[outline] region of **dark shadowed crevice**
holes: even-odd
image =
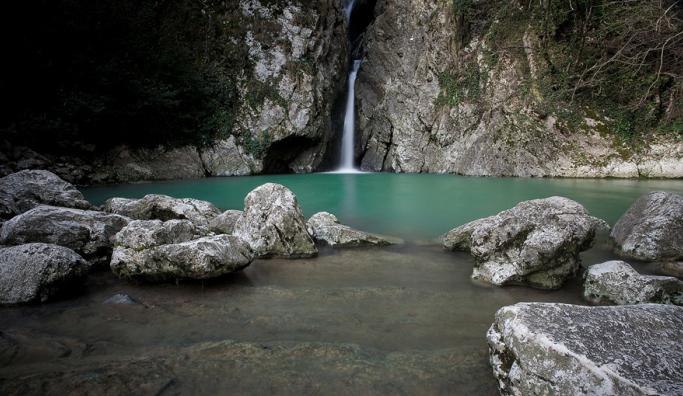
[[[263,160],[263,174],[279,174],[294,173],[290,166],[291,162],[295,160],[297,156],[318,144],[318,140],[302,136],[289,136],[270,145],[266,154]]]

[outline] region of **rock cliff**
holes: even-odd
[[[676,134],[651,134],[637,143],[618,136],[624,124],[604,113],[602,108],[580,108],[569,115],[549,90],[556,89],[544,80],[550,65],[558,65],[557,56],[542,43],[543,34],[528,15],[534,13],[516,2],[492,2],[488,4],[469,1],[379,0],[374,21],[365,34],[365,58],[358,75],[357,91],[359,137],[356,150],[363,170],[374,171],[458,173],[469,175],[557,176],[576,177],[683,177],[683,145]],[[564,25],[558,25],[555,35],[566,34]],[[561,2],[543,2],[558,7],[567,6]]]

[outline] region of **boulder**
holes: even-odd
[[[292,258],[311,257],[317,255],[317,250],[311,237],[307,232],[305,219],[294,194],[284,186],[272,183],[267,183],[252,190],[245,198],[245,210],[236,223],[233,234],[245,240],[251,247],[257,257],[277,257]]]
[[[128,223],[129,219],[119,215],[95,211],[50,206],[43,205],[32,209],[5,222],[0,230],[0,244],[16,245],[34,242],[50,243],[67,247],[74,250],[87,259],[93,261],[108,261],[111,254],[114,236]]]
[[[674,260],[683,258],[683,196],[667,192],[652,192],[639,198],[616,223],[610,235],[614,242],[616,251],[621,256],[645,261]]]
[[[165,222],[158,220],[133,221],[116,236],[116,244],[110,265],[113,272],[123,278],[153,281],[165,281],[177,279],[209,279],[243,269],[251,263],[253,255],[247,243],[236,237],[228,235],[207,236],[201,237],[203,231],[188,220],[172,220]]]
[[[228,210],[210,220],[209,225],[209,230],[218,234],[232,234],[234,230],[237,221],[243,212],[238,210]]]
[[[79,255],[69,248],[45,243],[31,243],[27,244],[0,249],[0,304],[12,304],[32,302],[43,302],[57,295],[66,291],[83,280],[89,269],[89,264]]]
[[[650,304],[601,307],[594,307],[549,303],[521,303],[501,308],[496,314],[494,322],[487,334],[491,364],[502,395],[626,395],[683,394],[683,308],[670,305]]]
[[[609,261],[604,263],[593,265],[586,272],[584,277],[583,292],[585,299],[597,303],[603,302],[619,304],[661,303],[683,305],[683,282],[673,277],[645,275],[641,275],[627,263],[622,261]]]
[[[474,257],[475,263],[472,278],[499,286],[511,284],[525,285],[545,289],[555,289],[561,287],[566,279],[575,275],[580,265],[579,253],[589,248],[598,230],[608,227],[605,222],[589,215],[584,207],[576,202],[564,197],[550,197],[550,198],[525,201],[510,209],[493,216],[473,221],[449,231],[443,238],[442,242],[445,249],[469,251]]]
[[[318,212],[312,216],[306,223],[308,232],[316,241],[327,244],[333,247],[348,247],[371,246],[386,246],[399,242],[395,240],[392,241],[381,236],[360,231],[339,223],[338,219],[334,215],[327,212]]]
[[[167,244],[171,244],[189,241],[206,235],[203,231],[196,226],[189,220],[171,220],[163,222],[160,220],[133,220],[116,234],[114,242],[117,247],[121,246],[137,250],[141,250]]]
[[[74,186],[48,171],[42,170],[24,170],[0,178],[0,218],[8,219],[42,204],[76,208],[85,209],[91,208],[90,203],[85,200],[83,195]]]
[[[658,266],[658,273],[662,275],[675,277],[679,278],[683,278],[683,261],[677,261],[675,262],[660,262]]]
[[[222,213],[214,205],[209,202],[190,198],[174,198],[166,195],[150,194],[140,199],[113,198],[106,201],[104,205],[104,210],[110,213],[114,213],[132,218],[132,219],[147,220],[156,219],[164,221],[175,219],[186,219],[191,221],[196,225],[201,227],[208,228],[210,220]]]

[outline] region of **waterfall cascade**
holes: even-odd
[[[355,83],[357,74],[361,64],[361,59],[353,59],[352,66],[348,76],[348,84],[342,140],[340,164],[336,172],[349,173],[358,171],[354,166],[355,125]],[[355,4],[355,0],[345,0],[344,5],[344,10],[349,26],[353,8]]]
[[[341,162],[339,170],[342,171],[352,171],[356,170],[354,166],[354,153],[355,117],[355,83],[358,70],[361,64],[361,60],[354,60],[348,79],[348,89],[343,130],[341,153]]]

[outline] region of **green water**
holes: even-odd
[[[0,395],[54,394],[285,395],[331,394],[386,395],[498,395],[488,358],[486,333],[500,307],[524,301],[535,301],[583,304],[580,274],[557,291],[544,291],[521,287],[489,287],[470,281],[473,259],[466,253],[444,251],[438,244],[410,243],[385,248],[336,250],[321,247],[320,256],[304,260],[256,260],[241,272],[206,282],[183,282],[154,285],[125,282],[109,272],[92,273],[82,291],[73,297],[38,305],[0,308]],[[563,195],[581,202],[595,215],[614,223],[638,195],[654,190],[683,192],[683,181],[584,180],[475,178],[440,175],[370,174],[351,175],[317,174],[227,178],[87,188],[83,193],[96,204],[114,196],[135,197],[156,193],[210,200],[223,209],[241,208],[244,195],[264,182],[279,182],[294,190],[307,216],[322,209],[336,213],[344,222],[362,229],[418,240],[430,239],[466,221],[498,212],[526,199]],[[581,254],[584,267],[616,258],[603,234],[593,248]],[[126,293],[140,303],[135,305],[107,305],[102,302],[116,293]],[[632,263],[640,273],[658,273],[657,266]]]
[[[659,190],[683,193],[683,180],[551,179],[462,177],[450,175],[373,173],[375,174],[330,174],[278,175],[218,178],[182,181],[104,186],[83,189],[86,198],[99,205],[111,196],[138,198],[150,193],[166,194],[176,197],[190,197],[209,201],[223,209],[243,209],[243,197],[252,189],[266,182],[280,183],[290,188],[297,196],[305,213],[308,217],[319,210],[333,212],[342,222],[364,230],[397,236],[412,240],[433,238],[458,225],[508,209],[520,201],[557,195],[571,198],[583,204],[591,213],[613,224],[640,194]]]

